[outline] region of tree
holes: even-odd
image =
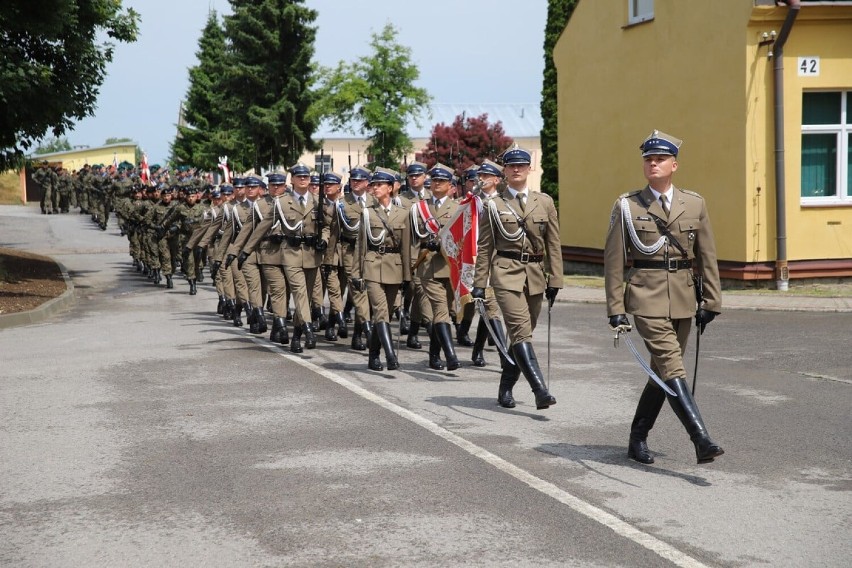
[[[419,119],[431,100],[427,90],[413,86],[419,77],[419,71],[411,60],[411,49],[396,43],[397,31],[391,24],[386,24],[381,32],[372,34],[372,54],[348,64],[341,61],[335,69],[322,69],[318,100],[312,112],[319,119],[327,119],[333,128],[366,134],[368,138],[368,167],[398,165],[413,147],[405,128],[411,120],[419,126]]]
[[[112,61],[114,46],[110,41],[99,43],[98,36],[105,35],[116,41],[133,42],[136,38],[139,15],[133,9],[123,10],[120,0],[39,0],[4,0],[0,5],[0,97],[3,106],[0,112],[0,172],[12,167],[19,168],[24,162],[24,152],[32,148],[49,130],[55,138],[63,135],[76,121],[93,114],[99,89],[105,77],[107,63]]]
[[[71,150],[72,147],[67,138],[54,137],[44,141],[34,150],[34,154],[46,154],[51,153]]]
[[[229,41],[223,80],[222,110],[234,124],[237,138],[221,141],[236,144],[234,157],[237,163],[250,164],[258,169],[263,166],[281,165],[290,166],[306,151],[316,147],[312,139],[317,123],[308,111],[314,100],[313,90],[314,72],[311,63],[313,57],[316,29],[310,25],[316,18],[317,12],[304,6],[304,0],[230,0],[233,14],[224,18],[226,37]]]
[[[215,168],[219,156],[228,155],[230,163],[239,169],[237,149],[240,145],[235,134],[236,120],[228,119],[223,98],[221,76],[225,67],[226,49],[225,34],[216,12],[211,10],[199,41],[197,54],[198,64],[189,69],[189,85],[185,101],[182,108],[182,121],[177,125],[178,133],[171,147],[171,163],[186,164],[207,169]]]
[[[501,121],[490,126],[487,114],[469,118],[463,114],[456,117],[451,125],[440,123],[434,126],[428,143],[422,152],[422,160],[430,167],[437,162],[453,167],[460,173],[472,165],[481,164],[483,157],[495,161],[503,151],[512,145],[513,139],[505,135]]]
[[[541,190],[551,196],[558,204],[559,190],[557,102],[557,74],[552,55],[556,43],[567,24],[579,0],[548,0],[548,12],[545,30],[544,49],[544,72],[541,107],[541,112],[543,119],[543,127],[541,131],[542,155],[542,167]]]

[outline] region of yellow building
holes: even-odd
[[[709,2],[674,0],[580,0],[553,53],[558,74],[560,209],[564,257],[568,261],[600,263],[611,207],[620,193],[645,186],[638,146],[655,128],[683,139],[675,185],[697,191],[706,198],[715,231],[722,277],[743,280],[774,280],[784,289],[788,278],[852,276],[852,2],[791,2],[779,6],[767,0],[721,0]]]

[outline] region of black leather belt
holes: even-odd
[[[401,252],[401,248],[397,246],[398,247],[393,247],[384,245],[380,245],[376,246],[371,243],[368,243],[368,250],[377,252],[380,254],[391,254],[395,253],[397,254]]]
[[[312,247],[316,244],[317,239],[316,235],[312,234],[306,235],[285,235],[284,238],[289,246],[293,247],[297,247],[301,245]]]
[[[692,259],[670,259],[666,261],[633,260],[633,268],[644,269],[655,269],[666,270],[672,272],[679,270],[692,268]]]
[[[354,237],[348,237],[344,235],[340,235],[340,240],[345,243],[353,245],[355,245],[357,241],[358,240]]]
[[[521,261],[522,263],[537,262],[541,262],[544,258],[544,254],[531,254],[526,252],[508,251],[497,251],[497,255],[502,257]]]

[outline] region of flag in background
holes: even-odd
[[[450,278],[454,293],[454,303],[457,319],[462,320],[464,306],[472,300],[470,293],[473,287],[475,262],[476,262],[479,219],[481,207],[478,197],[469,193],[459,204],[457,211],[451,219],[439,232],[438,236],[441,243],[441,248],[450,269]]]
[[[118,166],[117,153],[114,152],[114,156],[113,160],[112,167],[114,171],[117,170]]]
[[[230,184],[231,182],[231,176],[230,171],[227,164],[227,156],[222,156],[224,157],[219,157],[219,162],[218,167],[223,170],[223,179],[224,179],[223,183]]]
[[[140,177],[143,183],[148,184],[150,179],[150,172],[147,153],[143,152]]]

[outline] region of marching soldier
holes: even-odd
[[[373,197],[367,193],[367,189],[370,173],[365,169],[358,165],[350,170],[350,192],[343,197],[343,208],[338,210],[341,231],[340,239],[344,268],[348,280],[351,280],[354,269],[355,248],[362,215],[364,208],[373,204]],[[355,320],[350,348],[364,351],[367,347],[365,339],[369,340],[371,329],[369,301],[366,292],[362,290],[355,290],[350,286],[349,291],[355,310]]]
[[[412,349],[422,349],[418,336],[421,326],[427,326],[431,335],[432,310],[428,300],[424,293],[419,279],[416,274],[412,274],[412,284],[403,293],[403,307],[401,321],[401,333],[402,329],[403,319],[407,319],[408,327],[406,346]],[[404,208],[409,209],[417,202],[431,198],[431,192],[425,188],[427,166],[423,163],[414,161],[406,169],[407,188],[399,193],[399,198]],[[413,241],[414,246],[419,244]]]
[[[202,266],[194,253],[194,247],[196,240],[201,238],[204,229],[202,223],[206,209],[204,205],[199,202],[200,194],[195,186],[186,186],[186,206],[181,212],[181,229],[185,239],[182,251],[183,255],[182,262],[183,271],[190,287],[189,295],[196,295],[198,278],[203,270]]]
[[[522,371],[535,395],[536,409],[545,409],[557,403],[548,390],[531,342],[544,297],[552,303],[562,285],[563,272],[558,217],[553,201],[548,195],[538,192],[531,192],[527,184],[531,161],[530,153],[515,146],[502,155],[507,188],[499,198],[491,199],[480,218],[478,249],[475,271],[473,297],[485,300],[485,288],[490,282],[498,305],[507,325],[512,357],[516,364],[504,364],[498,391],[498,403],[507,409],[515,406],[512,390]]]
[[[432,182],[432,197],[427,200],[422,200],[411,206],[412,227],[419,250],[416,262],[416,275],[429,302],[432,312],[432,327],[430,335],[429,362],[430,368],[440,370],[446,367],[439,356],[442,348],[447,361],[446,368],[450,371],[458,369],[460,364],[455,352],[450,325],[449,299],[454,295],[450,278],[450,268],[441,252],[441,245],[437,236],[439,231],[452,217],[458,207],[457,203],[450,198],[449,193],[451,187],[452,169],[438,162],[429,172]]]
[[[322,270],[329,301],[329,314],[324,337],[329,341],[337,341],[337,337],[346,338],[348,333],[343,313],[343,295],[347,286],[347,278],[343,263],[342,249],[340,239],[341,229],[340,209],[344,208],[341,198],[341,176],[333,172],[327,172],[322,175],[326,200],[325,208],[326,216],[330,221],[329,245],[323,260]]]
[[[693,315],[700,334],[721,310],[720,281],[713,233],[705,201],[698,193],[673,187],[672,178],[678,167],[677,157],[682,141],[656,130],[640,146],[644,163],[644,174],[648,183],[644,189],[621,195],[614,205],[605,247],[605,280],[609,321],[611,328],[630,331],[627,313],[633,314],[636,327],[651,356],[651,368],[677,396],[668,396],[669,403],[694,443],[698,463],[709,463],[725,451],[711,439],[687,384],[683,358]],[[628,457],[641,463],[652,464],[654,459],[647,445],[647,437],[666,399],[666,393],[650,379],[646,384],[637,406],[629,438]],[[627,264],[631,266],[625,282],[624,268]]]
[[[410,215],[407,209],[393,204],[391,195],[394,181],[393,171],[378,167],[371,177],[370,184],[376,199],[373,205],[364,209],[356,249],[352,286],[366,290],[369,299],[372,316],[373,330],[369,337],[369,368],[378,371],[384,370],[380,358],[381,348],[385,351],[387,367],[390,371],[399,368],[398,358],[394,349],[390,326],[391,312],[400,289],[408,286],[411,279],[410,261],[411,243]]]
[[[497,186],[502,177],[503,167],[487,159],[478,168],[479,189],[474,192],[483,204],[483,211],[487,211],[489,202],[499,197]],[[488,338],[487,322],[480,318],[473,346],[471,359],[475,367],[485,367],[484,352],[485,345]],[[505,338],[501,317],[497,303],[493,296],[486,295],[485,306],[492,329],[503,345],[507,345]],[[505,361],[501,359],[501,363],[505,365]]]

